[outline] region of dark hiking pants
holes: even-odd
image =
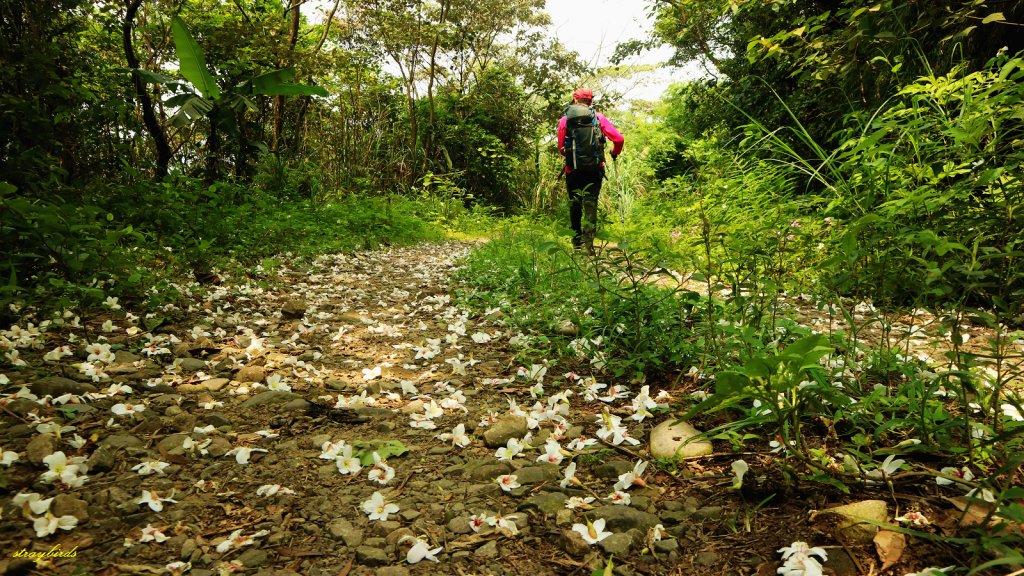
[[[603,177],[603,169],[595,172],[571,172],[566,175],[566,179],[569,202],[570,223],[574,233],[572,241],[574,248],[592,249],[596,229],[597,217],[597,204]]]

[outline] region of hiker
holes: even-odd
[[[597,220],[597,204],[605,169],[604,146],[606,138],[614,144],[610,156],[615,160],[622,151],[624,138],[608,118],[592,109],[593,93],[589,88],[581,87],[572,94],[573,102],[566,110],[558,125],[557,142],[559,151],[565,158],[565,172],[570,210],[570,221],[574,234],[572,241],[574,248],[592,252]]]

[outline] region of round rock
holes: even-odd
[[[507,416],[499,419],[484,432],[484,438],[485,442],[488,447],[498,447],[506,445],[509,439],[513,438],[522,439],[528,432],[528,426],[526,418],[521,416]]]
[[[666,420],[654,428],[650,434],[650,451],[652,458],[681,459],[696,457],[711,454],[713,450],[712,443],[699,437],[700,432],[687,422],[683,421],[677,423],[673,420]]]

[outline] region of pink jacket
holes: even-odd
[[[595,113],[602,131],[607,139],[613,143],[613,147],[611,154],[616,156],[620,154],[622,150],[624,142],[624,138],[621,134],[607,117],[600,113]],[[563,114],[558,126],[557,137],[557,143],[560,154],[565,155],[564,145],[566,134],[566,127],[567,119]],[[571,172],[567,166],[565,169],[566,173]]]

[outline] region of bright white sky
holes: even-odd
[[[560,41],[570,49],[579,53],[585,61],[596,67],[608,66],[616,44],[633,39],[646,39],[654,26],[647,14],[651,3],[646,0],[546,0],[546,10],[551,16],[554,30]],[[665,68],[619,86],[628,99],[637,99],[653,100],[658,98],[671,82],[694,78],[704,74],[698,65],[684,68]],[[636,64],[656,64],[667,61],[672,53],[672,48],[664,47],[633,58],[627,63]]]
[[[618,43],[633,39],[644,39],[648,37],[653,26],[647,15],[651,2],[647,0],[546,0],[546,11],[551,15],[554,32],[564,45],[580,54],[582,58],[596,68],[610,65],[610,59]],[[670,83],[695,78],[706,74],[699,65],[695,64],[684,68],[664,68],[627,81],[621,81],[615,87],[629,99],[657,100]],[[672,53],[671,48],[665,47],[632,58],[626,64],[656,64],[666,61]],[[310,0],[304,4],[303,9],[307,17],[315,21],[321,19],[330,2],[323,0]]]

